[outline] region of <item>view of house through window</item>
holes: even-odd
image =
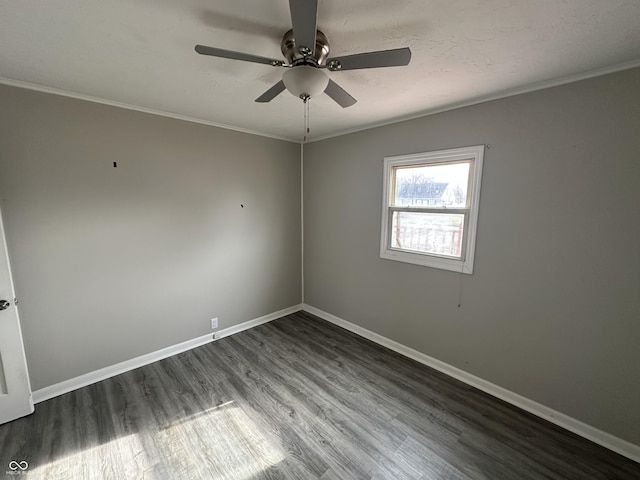
[[[479,193],[483,147],[469,147],[458,149],[396,157],[385,158],[385,203],[383,207],[383,222],[381,256],[385,258],[471,273]]]
[[[466,203],[470,166],[469,161],[458,163],[400,167],[394,167],[394,206],[403,207],[437,207],[441,209],[452,208],[468,208]],[[400,211],[393,211],[391,243],[393,247],[422,252],[445,255],[460,258],[462,254],[462,243],[464,227],[464,215],[455,213],[440,213]]]

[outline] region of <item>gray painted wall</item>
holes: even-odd
[[[640,220],[640,69],[636,69],[309,144],[304,150],[305,302],[638,445],[640,438]],[[474,275],[466,275],[379,259],[383,157],[478,144],[490,144],[485,156]]]
[[[211,332],[210,317],[219,316],[221,329],[301,303],[300,186],[300,147],[296,144],[0,85],[0,191],[29,368],[34,390]]]

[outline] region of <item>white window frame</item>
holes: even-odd
[[[484,145],[474,146],[398,156],[384,157],[383,199],[382,212],[380,258],[409,263],[469,274],[473,273],[474,259],[484,151]],[[399,167],[454,163],[471,160],[467,196],[467,204],[466,208],[429,207],[425,208],[407,207],[399,207],[393,206],[393,187],[391,183],[394,179],[393,169]],[[418,252],[391,247],[391,240],[392,216],[394,211],[405,211],[429,213],[461,213],[465,215],[463,231],[461,258],[455,258],[433,254]]]

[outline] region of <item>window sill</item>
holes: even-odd
[[[473,274],[473,262],[469,261],[448,258],[397,250],[386,249],[380,252],[380,258],[388,260],[398,261],[417,265],[424,266],[467,274]]]

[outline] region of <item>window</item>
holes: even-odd
[[[384,158],[384,186],[382,219],[381,258],[472,274],[484,146],[475,146],[439,151]]]

